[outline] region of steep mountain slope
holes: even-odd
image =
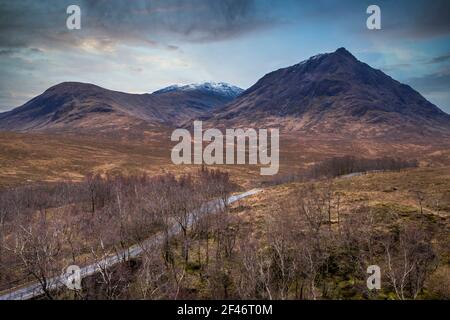
[[[207,111],[227,103],[234,99],[236,95],[228,91],[199,89],[185,90],[172,90],[150,94],[131,94],[108,90],[91,84],[67,82],[52,87],[22,106],[5,113],[0,114],[0,130],[7,131],[29,131],[57,129],[64,130],[74,130],[83,128],[89,130],[107,130],[128,129],[132,127],[162,125],[175,126],[194,116],[202,114]]]
[[[448,134],[450,130],[450,116],[429,102],[409,86],[402,84],[383,73],[359,61],[343,47],[332,53],[318,55],[296,65],[275,71],[266,75],[210,119],[212,125],[265,127],[266,126],[279,127],[287,131],[301,131],[314,134],[321,133],[371,137],[388,136],[394,133],[402,135],[409,134]]]

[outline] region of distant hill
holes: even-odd
[[[223,84],[219,87],[214,87],[207,83],[200,85],[191,85],[189,90],[182,87],[162,90],[151,94],[131,94],[108,90],[92,84],[72,82],[65,82],[52,87],[23,105],[8,112],[0,113],[0,130],[7,131],[38,131],[55,129],[76,131],[80,129],[91,130],[107,130],[128,129],[132,127],[155,125],[176,126],[189,119],[205,112],[223,105],[235,98],[243,90],[236,87]]]
[[[382,72],[358,60],[343,47],[332,53],[317,55],[298,64],[269,73],[233,101],[209,118],[210,125],[216,126],[220,125],[230,127],[280,127],[286,131],[300,131],[311,134],[342,135],[365,137],[384,137],[393,136],[450,134],[450,116],[428,101],[412,88],[397,81]]]

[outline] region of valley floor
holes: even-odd
[[[229,173],[235,191],[264,186],[262,192],[230,206],[223,214],[201,221],[166,243],[160,252],[149,252],[125,265],[114,268],[111,272],[86,279],[87,290],[80,296],[64,293],[59,298],[117,298],[172,299],[189,298],[286,299],[450,299],[450,146],[445,144],[409,143],[296,137],[292,135],[281,137],[280,174],[272,178],[260,176],[258,166],[219,166]],[[175,166],[170,161],[169,132],[146,135],[142,140],[80,136],[7,133],[0,133],[0,187],[7,191],[14,187],[46,182],[58,189],[57,183],[63,181],[81,182],[83,190],[76,189],[79,205],[73,205],[71,188],[59,193],[63,206],[36,201],[35,215],[25,217],[19,222],[43,228],[52,241],[49,226],[53,226],[66,237],[84,237],[92,242],[82,241],[83,253],[71,259],[89,261],[133,242],[137,233],[141,236],[160,230],[163,224],[160,207],[152,207],[161,192],[153,190],[153,182],[147,185],[138,179],[125,177],[146,173],[151,176],[166,175],[169,182],[183,189],[187,173],[196,174],[198,166]],[[393,172],[370,173],[352,177],[300,182],[295,182],[297,175],[318,161],[343,154],[367,157],[395,156],[404,159],[418,159],[421,167]],[[196,181],[189,189],[163,200],[180,205],[168,213],[200,202],[187,201],[208,184]],[[105,180],[110,186],[99,190],[101,209],[90,207],[89,193],[104,182],[84,178],[89,173],[118,176],[118,180]],[[382,271],[382,290],[370,291],[366,286],[368,265],[379,265]],[[34,277],[12,274],[4,276],[2,289],[7,289],[8,283],[23,284]],[[104,247],[95,242],[100,234],[112,247]],[[78,234],[70,226],[75,220],[81,230]],[[111,190],[121,190],[124,198],[111,194]],[[130,217],[122,215],[122,204],[129,210]],[[6,233],[5,241],[12,241],[14,233]],[[66,244],[63,249],[66,253],[75,250]],[[117,242],[116,234],[128,240]],[[205,191],[202,199],[210,198],[211,194]],[[153,191],[152,202],[145,195]],[[174,182],[170,173],[182,180]],[[210,186],[222,186],[223,180]],[[7,226],[4,230],[10,232],[15,228]],[[149,216],[147,211],[150,206],[154,212]]]
[[[163,129],[159,132],[147,132],[136,137],[120,135],[116,137],[97,135],[93,136],[85,135],[23,133],[0,132],[0,186],[11,186],[28,184],[42,181],[53,182],[66,180],[81,181],[87,173],[102,174],[125,174],[134,175],[144,173],[155,175],[169,172],[179,174],[195,171],[200,166],[190,165],[175,166],[170,159],[171,148],[175,143],[170,141],[170,131]],[[381,157],[385,156],[419,160],[421,166],[441,167],[450,165],[450,142],[424,141],[390,141],[360,140],[314,136],[310,137],[290,133],[280,136],[280,171],[275,177],[261,176],[259,166],[251,165],[231,165],[211,166],[230,172],[232,179],[245,189],[249,189],[262,183],[271,183],[275,180],[279,181],[301,172],[319,161],[329,158],[350,155],[366,158]]]

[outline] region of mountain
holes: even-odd
[[[63,130],[76,131],[80,129],[87,130],[103,130],[103,131],[134,128],[144,126],[176,126],[192,117],[200,116],[206,112],[223,105],[229,102],[242,92],[239,88],[223,84],[217,86],[206,84],[196,86],[192,85],[188,89],[175,89],[156,92],[152,94],[132,94],[109,90],[88,83],[66,82],[52,87],[23,105],[10,111],[0,114],[0,130],[7,131],[24,131]]]
[[[428,101],[412,88],[397,81],[382,72],[358,60],[343,47],[334,52],[315,56],[298,64],[269,73],[214,115],[208,119],[211,126],[244,127],[280,127],[284,130],[294,132],[301,131],[308,134],[344,135],[363,137],[383,137],[395,135],[398,137],[412,134],[425,135],[446,134],[450,133],[450,116]]]
[[[247,127],[260,128],[277,127],[286,132],[299,132],[303,135],[330,137],[340,136],[370,138],[383,137],[406,138],[450,136],[450,116],[428,101],[412,88],[397,81],[382,72],[358,60],[343,47],[334,52],[318,55],[293,66],[277,70],[266,75],[245,91],[225,83],[207,83],[170,86],[149,94],[132,94],[108,90],[91,84],[71,82],[65,82],[50,88],[22,106],[0,115],[0,131],[35,131],[56,130],[83,131],[146,130],[150,127],[161,126],[169,127],[190,126],[193,119],[205,120],[205,126],[224,127]]]

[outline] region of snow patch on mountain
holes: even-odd
[[[158,94],[171,92],[182,91],[195,91],[193,90],[203,91],[221,94],[226,96],[235,97],[241,94],[244,90],[236,86],[231,85],[223,82],[206,82],[202,83],[196,83],[185,85],[172,85],[156,91],[152,94]]]

